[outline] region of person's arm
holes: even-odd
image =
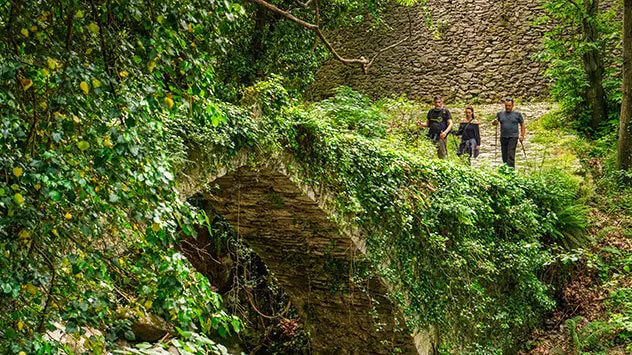
[[[441,132],[440,137],[442,138],[440,139],[445,139],[447,135],[448,134],[449,134],[452,128],[453,124],[452,120],[450,119],[448,119],[448,125],[445,131]]]
[[[480,150],[481,140],[480,136],[480,132],[478,123],[475,123],[473,127],[474,127],[475,132],[476,146],[475,150]]]
[[[454,132],[452,132],[453,134],[457,136],[461,136],[463,133],[464,129],[464,125],[461,123],[460,122],[458,129]]]
[[[429,114],[430,116],[430,112],[428,112],[425,123],[420,120],[417,120],[416,124],[420,127],[425,127],[425,128],[429,127],[429,123],[430,119]]]
[[[498,113],[492,122],[492,125],[496,126],[496,124],[497,126],[499,122]]]
[[[526,126],[524,122],[524,121],[520,123],[521,129],[521,134],[519,138],[520,142],[523,142],[524,139],[526,134]]]

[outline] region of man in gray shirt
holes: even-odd
[[[503,163],[515,169],[515,154],[518,140],[523,143],[526,132],[526,128],[522,114],[518,111],[514,111],[514,103],[512,98],[506,98],[504,101],[505,111],[499,112],[491,123],[495,126],[500,122],[501,134],[500,138],[502,158]]]

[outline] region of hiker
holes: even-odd
[[[417,125],[421,127],[429,127],[428,137],[436,144],[439,158],[444,160],[447,156],[446,139],[448,134],[451,130],[453,124],[451,115],[448,109],[443,106],[442,98],[439,94],[434,97],[434,108],[428,111],[426,122],[417,121]]]
[[[461,136],[461,142],[457,150],[457,157],[466,154],[471,158],[477,158],[480,152],[480,148],[481,142],[479,128],[479,122],[475,119],[474,108],[467,104],[465,111],[465,115],[466,117],[464,122],[460,122],[458,130],[453,133],[457,136]]]
[[[522,114],[519,112],[514,110],[514,103],[512,98],[506,98],[504,101],[505,110],[498,113],[492,123],[495,126],[500,123],[500,131],[501,153],[503,163],[515,169],[515,154],[518,141],[523,142],[526,132],[526,128]],[[518,128],[520,125],[520,132]]]

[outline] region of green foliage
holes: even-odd
[[[207,343],[208,337],[240,332],[244,324],[221,310],[221,299],[173,248],[182,235],[195,236],[195,226],[208,223],[204,215],[180,199],[174,172],[196,158],[208,169],[218,168],[241,151],[262,154],[290,154],[300,163],[305,182],[332,189],[341,222],[362,226],[374,267],[395,287],[393,298],[400,301],[412,327],[437,326],[454,349],[494,352],[512,348],[522,331],[534,324],[540,313],[553,307],[547,286],[536,277],[551,257],[550,247],[582,225],[582,219],[570,219],[568,211],[579,211],[576,187],[558,172],[533,177],[517,175],[513,170],[477,172],[445,162],[436,162],[414,154],[387,136],[389,127],[379,109],[358,94],[344,88],[334,98],[308,107],[294,106],[280,78],[254,84],[244,95],[245,109],[220,101],[218,96],[236,102],[244,81],[255,69],[266,75],[296,67],[311,68],[316,59],[281,57],[283,65],[271,60],[293,36],[283,37],[285,22],[267,45],[275,48],[259,69],[235,55],[251,42],[237,43],[252,25],[236,21],[250,15],[240,3],[187,1],[90,3],[31,0],[4,4],[0,27],[7,30],[0,47],[0,262],[0,353],[54,353],[61,346],[42,337],[58,323],[73,335],[95,327],[105,331],[106,348],[121,337],[133,341],[132,320],[152,314],[164,316],[178,330],[178,347],[191,352],[219,348]],[[350,21],[364,21],[359,13],[378,14],[384,1],[335,1],[322,3],[333,25],[345,23],[343,14],[356,14]],[[312,41],[302,36],[295,48],[304,48]]]
[[[196,211],[178,199],[172,164],[182,162],[183,140],[166,127],[185,120],[217,126],[226,119],[210,95],[214,89],[214,54],[229,42],[222,34],[243,11],[240,5],[228,2],[202,3],[196,1],[91,3],[36,1],[3,4],[0,26],[8,30],[0,43],[0,168],[3,178],[0,184],[0,278],[0,352],[46,353],[57,347],[41,336],[57,322],[73,335],[89,327],[107,328],[107,341],[121,337],[132,338],[129,320],[147,311],[172,317],[171,322],[186,330],[201,328],[206,334],[240,331],[241,322],[221,312],[218,297],[181,257],[170,249],[181,233],[192,234],[199,217]]]
[[[348,131],[354,131],[366,137],[384,137],[386,133],[386,127],[384,118],[376,108],[372,106],[369,99],[354,91],[348,87],[339,87],[336,91],[336,96],[318,103],[314,105],[314,109],[320,117],[328,119],[328,124],[332,127],[341,132]]]
[[[361,125],[355,126],[358,131],[349,131],[349,122],[356,122],[356,117],[346,109],[351,102],[355,111],[372,112],[368,102],[355,95],[340,92],[336,98],[303,109],[295,108],[287,112],[288,117],[269,117],[262,122],[266,132],[278,132],[281,145],[300,161],[305,180],[314,185],[324,185],[335,192],[336,209],[341,215],[340,223],[359,224],[364,230],[370,258],[382,276],[395,286],[394,299],[400,300],[412,327],[438,326],[444,339],[457,349],[460,344],[466,344],[463,351],[511,349],[524,330],[536,324],[540,314],[553,306],[548,287],[538,279],[539,272],[552,260],[551,247],[561,244],[586,226],[585,211],[578,199],[578,182],[559,171],[542,172],[531,176],[518,175],[511,169],[494,172],[474,171],[448,162],[432,161],[399,149],[387,138],[365,135]],[[333,105],[339,102],[341,107],[334,109]],[[340,115],[350,115],[343,121]]]
[[[544,75],[553,81],[551,92],[553,98],[560,103],[562,110],[570,120],[562,123],[571,125],[580,132],[589,132],[590,112],[584,98],[584,91],[589,84],[582,59],[582,55],[589,51],[598,50],[604,58],[604,74],[603,83],[606,95],[609,117],[609,121],[605,123],[603,128],[605,132],[616,128],[618,123],[619,107],[621,100],[621,78],[619,70],[621,63],[620,47],[621,39],[621,19],[617,15],[618,4],[611,4],[607,10],[599,9],[594,17],[587,13],[582,4],[563,0],[543,0],[542,5],[547,14],[536,22],[553,24],[552,29],[545,33],[544,48],[535,58],[548,65]],[[585,17],[589,17],[589,21],[595,22],[598,33],[598,40],[594,42],[588,41],[582,32],[582,22]]]
[[[217,68],[218,87],[218,97],[231,102],[238,102],[242,89],[268,77],[276,75],[282,76],[284,86],[293,97],[298,97],[313,80],[318,66],[333,56],[314,32],[282,17],[274,14],[254,4],[244,4],[246,11],[240,21],[233,23],[227,36],[230,42],[230,46],[225,47],[221,57],[222,65]],[[318,2],[319,7],[318,18],[312,4],[306,8],[293,1],[281,0],[268,2],[307,22],[318,25],[326,33],[342,30],[347,26],[367,25],[374,29],[386,30],[390,28],[382,20],[382,14],[391,0],[370,0],[366,1],[348,0],[322,0]],[[399,4],[407,6],[418,4],[425,5],[425,0],[396,0]]]
[[[606,161],[603,165],[592,163],[594,169],[602,170],[598,173],[599,179],[596,184],[597,191],[592,197],[592,203],[595,208],[591,215],[595,226],[601,226],[601,230],[596,235],[599,243],[573,259],[578,264],[583,273],[589,276],[591,281],[585,285],[587,294],[598,294],[604,298],[600,313],[590,314],[589,320],[578,317],[566,322],[569,333],[568,341],[572,343],[577,354],[608,354],[620,351],[627,353],[632,350],[632,324],[630,320],[632,313],[632,291],[629,286],[632,275],[632,253],[629,247],[629,240],[632,236],[632,192],[627,175],[617,170],[613,163],[608,163],[617,152],[613,148],[613,138],[605,136],[593,144],[594,161]],[[581,305],[589,308],[594,305]]]

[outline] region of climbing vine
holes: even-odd
[[[525,330],[536,325],[542,314],[553,307],[552,288],[538,277],[555,263],[558,252],[585,244],[586,211],[582,203],[578,180],[558,170],[542,171],[527,175],[518,174],[513,169],[477,170],[450,162],[428,160],[414,145],[408,150],[388,138],[389,124],[377,107],[357,93],[342,88],[335,97],[307,107],[282,105],[285,91],[274,81],[253,88],[252,108],[267,104],[268,109],[259,117],[257,137],[253,137],[254,163],[265,154],[274,155],[285,151],[300,163],[295,169],[305,182],[317,188],[321,186],[334,193],[334,207],[340,225],[359,225],[368,246],[368,257],[377,272],[396,288],[391,297],[401,304],[411,328],[438,327],[446,349],[469,352],[513,350]]]
[[[552,307],[549,289],[537,276],[556,259],[553,251],[570,240],[584,220],[564,217],[581,212],[576,181],[557,171],[526,176],[510,171],[475,171],[450,163],[432,161],[420,154],[430,145],[418,136],[411,140],[412,148],[392,137],[393,127],[375,105],[359,94],[343,87],[335,98],[305,106],[289,94],[281,76],[261,81],[242,91],[234,77],[222,71],[225,82],[217,82],[216,68],[224,63],[238,72],[248,65],[229,56],[235,43],[229,35],[244,28],[234,22],[247,14],[240,2],[165,1],[51,1],[28,0],[3,3],[0,25],[6,32],[0,44],[0,269],[0,353],[53,353],[66,345],[49,337],[56,329],[72,335],[100,329],[89,344],[93,353],[116,346],[116,340],[138,341],[132,327],[140,319],[156,314],[169,322],[179,347],[208,351],[222,349],[208,337],[227,336],[242,331],[243,322],[222,310],[221,298],[174,248],[183,237],[195,238],[198,228],[210,226],[207,216],[181,198],[180,189],[190,166],[218,169],[242,152],[255,164],[269,156],[289,155],[299,163],[293,169],[306,183],[332,190],[339,223],[360,226],[374,271],[395,286],[392,296],[401,306],[412,328],[438,327],[446,347],[466,351],[512,349],[522,329],[532,326],[540,313]],[[343,10],[363,8],[361,2],[348,1]],[[302,37],[299,48],[310,42]],[[319,57],[311,55],[308,67]]]

